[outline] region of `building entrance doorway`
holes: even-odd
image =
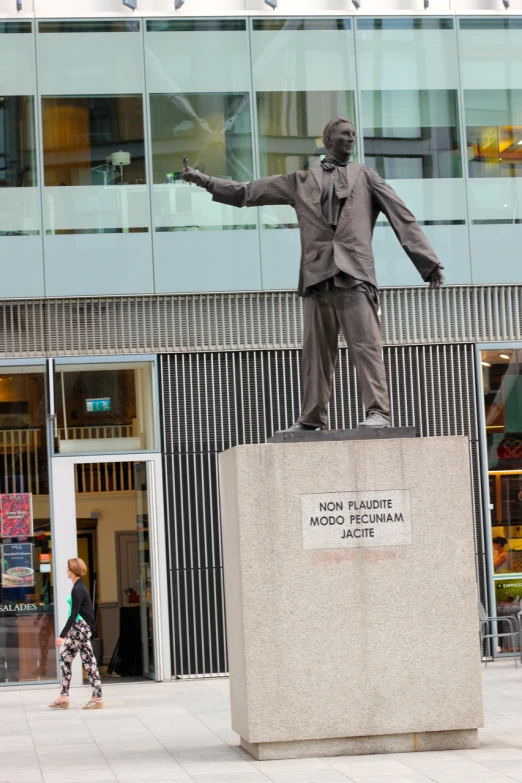
[[[146,463],[120,462],[116,463],[83,463],[75,466],[76,525],[78,555],[86,562],[88,570],[85,581],[95,607],[97,622],[97,633],[93,644],[103,680],[155,678],[154,651],[154,620],[152,608],[152,594],[149,532],[148,480]]]
[[[165,578],[164,549],[158,517],[161,513],[161,464],[159,456],[153,455],[144,460],[137,455],[58,457],[53,460],[53,500],[55,525],[62,533],[56,536],[59,543],[55,557],[58,562],[57,573],[69,557],[79,556],[85,561],[88,570],[84,579],[95,608],[97,632],[93,640],[93,649],[99,665],[102,681],[111,682],[146,679],[162,679],[170,674],[165,671],[163,647],[169,643],[168,629],[163,620],[165,612],[161,604],[161,585]],[[72,586],[68,579],[57,585],[59,609],[65,607]],[[84,675],[77,664],[75,684],[81,684]]]

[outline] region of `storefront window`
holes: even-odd
[[[2,368],[0,372],[0,542],[1,546],[0,619],[0,684],[57,679],[55,640],[52,547],[49,493],[49,474],[47,452],[44,373],[41,367]]]
[[[500,349],[481,351],[481,359],[484,393],[489,482],[491,528],[494,575],[522,572],[522,350]]]
[[[85,365],[73,364],[56,364],[55,391],[57,406],[54,434],[55,453],[64,454],[134,452],[156,448],[152,383],[152,362],[114,363]]]

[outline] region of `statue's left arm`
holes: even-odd
[[[389,184],[379,176],[375,170],[370,169],[373,198],[378,207],[387,218],[404,250],[416,267],[425,282],[429,282],[432,287],[438,287],[445,281],[441,272],[443,268],[428,240],[414,216]]]

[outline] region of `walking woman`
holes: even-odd
[[[49,707],[53,709],[67,709],[69,705],[69,691],[72,669],[72,663],[78,651],[92,687],[92,698],[81,709],[101,709],[103,705],[100,676],[90,640],[95,630],[95,615],[93,605],[86,587],[81,577],[85,575],[87,571],[84,561],[79,558],[74,558],[67,561],[67,575],[73,583],[70,600],[71,612],[69,618],[60,635],[55,641],[55,645],[62,648],[60,656],[61,682],[61,693]]]

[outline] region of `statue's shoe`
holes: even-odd
[[[310,431],[320,431],[326,429],[322,426],[318,427],[307,425],[297,421],[289,427],[283,430],[278,431],[281,432],[289,432]]]
[[[381,414],[376,411],[370,411],[367,416],[364,422],[359,425],[358,428],[378,428],[391,427],[390,420]]]

